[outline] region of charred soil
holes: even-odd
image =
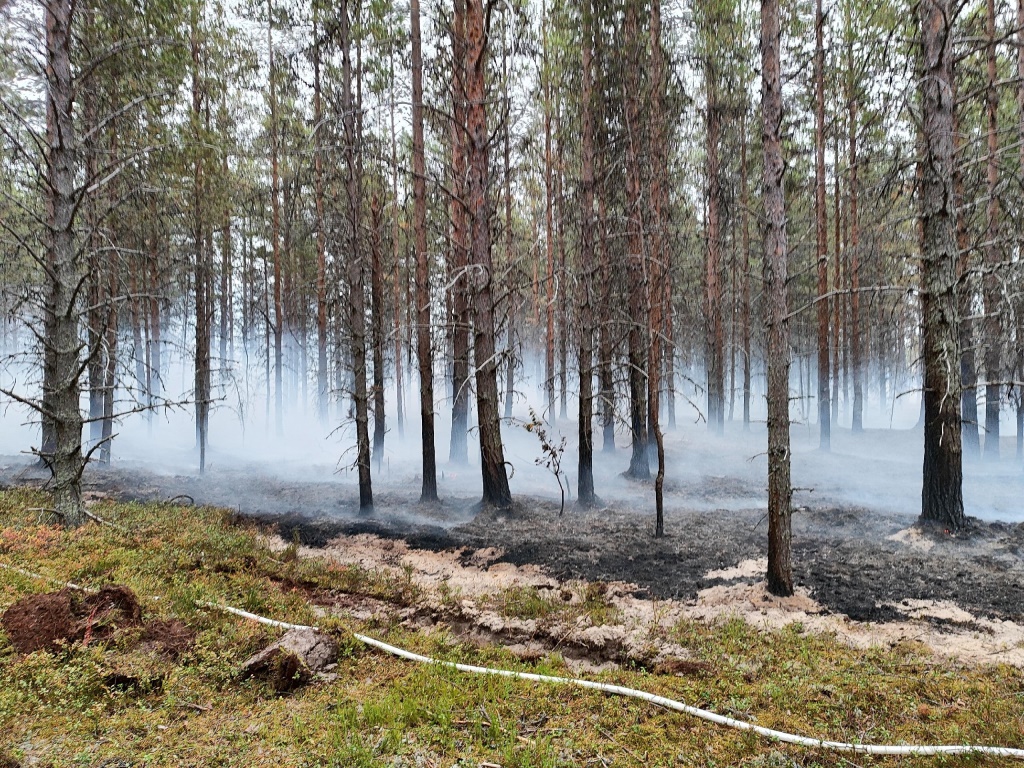
[[[666,537],[653,537],[652,488],[644,483],[593,510],[569,505],[561,517],[557,502],[520,496],[510,511],[483,509],[474,498],[451,493],[442,504],[420,504],[409,484],[381,485],[373,514],[359,514],[353,485],[327,481],[283,481],[264,474],[238,470],[209,473],[202,477],[161,475],[139,469],[89,469],[85,483],[88,496],[121,500],[190,502],[233,509],[240,520],[272,525],[285,541],[322,548],[338,537],[369,533],[385,539],[403,540],[412,548],[437,552],[458,550],[468,557],[480,549],[494,548],[499,554],[492,562],[540,566],[554,578],[635,584],[634,597],[688,601],[715,585],[758,582],[757,573],[726,580],[711,573],[766,556],[767,538],[763,509],[710,509],[720,489],[731,508],[737,498],[756,496],[759,490],[732,478],[708,478],[699,489],[672,486],[666,493]],[[916,517],[827,502],[794,510],[793,523],[795,581],[825,610],[857,621],[886,622],[911,618],[914,601],[948,601],[977,617],[1020,622],[1024,617],[1020,596],[1024,587],[1024,525],[971,521],[969,528],[956,534],[916,525]],[[23,466],[0,470],[0,483],[41,485],[46,479]]]

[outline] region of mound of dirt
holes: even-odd
[[[17,601],[5,611],[0,622],[18,653],[31,653],[38,650],[53,650],[61,643],[87,642],[109,638],[117,629],[141,625],[141,606],[132,590],[122,585],[110,585],[94,593],[85,594],[68,588],[52,593],[28,596]]]

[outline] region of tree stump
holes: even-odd
[[[334,639],[316,629],[294,629],[289,631],[276,642],[251,657],[243,663],[239,677],[243,680],[253,677],[267,680],[278,693],[288,692],[308,683],[315,677],[323,673],[337,660],[338,646]]]

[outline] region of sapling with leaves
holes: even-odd
[[[565,500],[565,487],[561,470],[561,463],[566,445],[566,436],[561,436],[559,441],[555,442],[554,438],[550,437],[542,421],[534,409],[530,408],[530,420],[524,424],[526,430],[535,434],[540,442],[542,454],[534,459],[534,463],[549,470],[555,477],[560,489],[560,516],[564,514]]]

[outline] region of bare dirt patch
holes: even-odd
[[[53,593],[26,596],[9,607],[0,619],[0,623],[8,635],[14,648],[20,653],[31,653],[38,650],[54,650],[60,644],[106,639],[119,629],[141,625],[141,609],[137,599],[130,589],[121,585],[110,585],[95,593],[86,594],[67,588]]]

